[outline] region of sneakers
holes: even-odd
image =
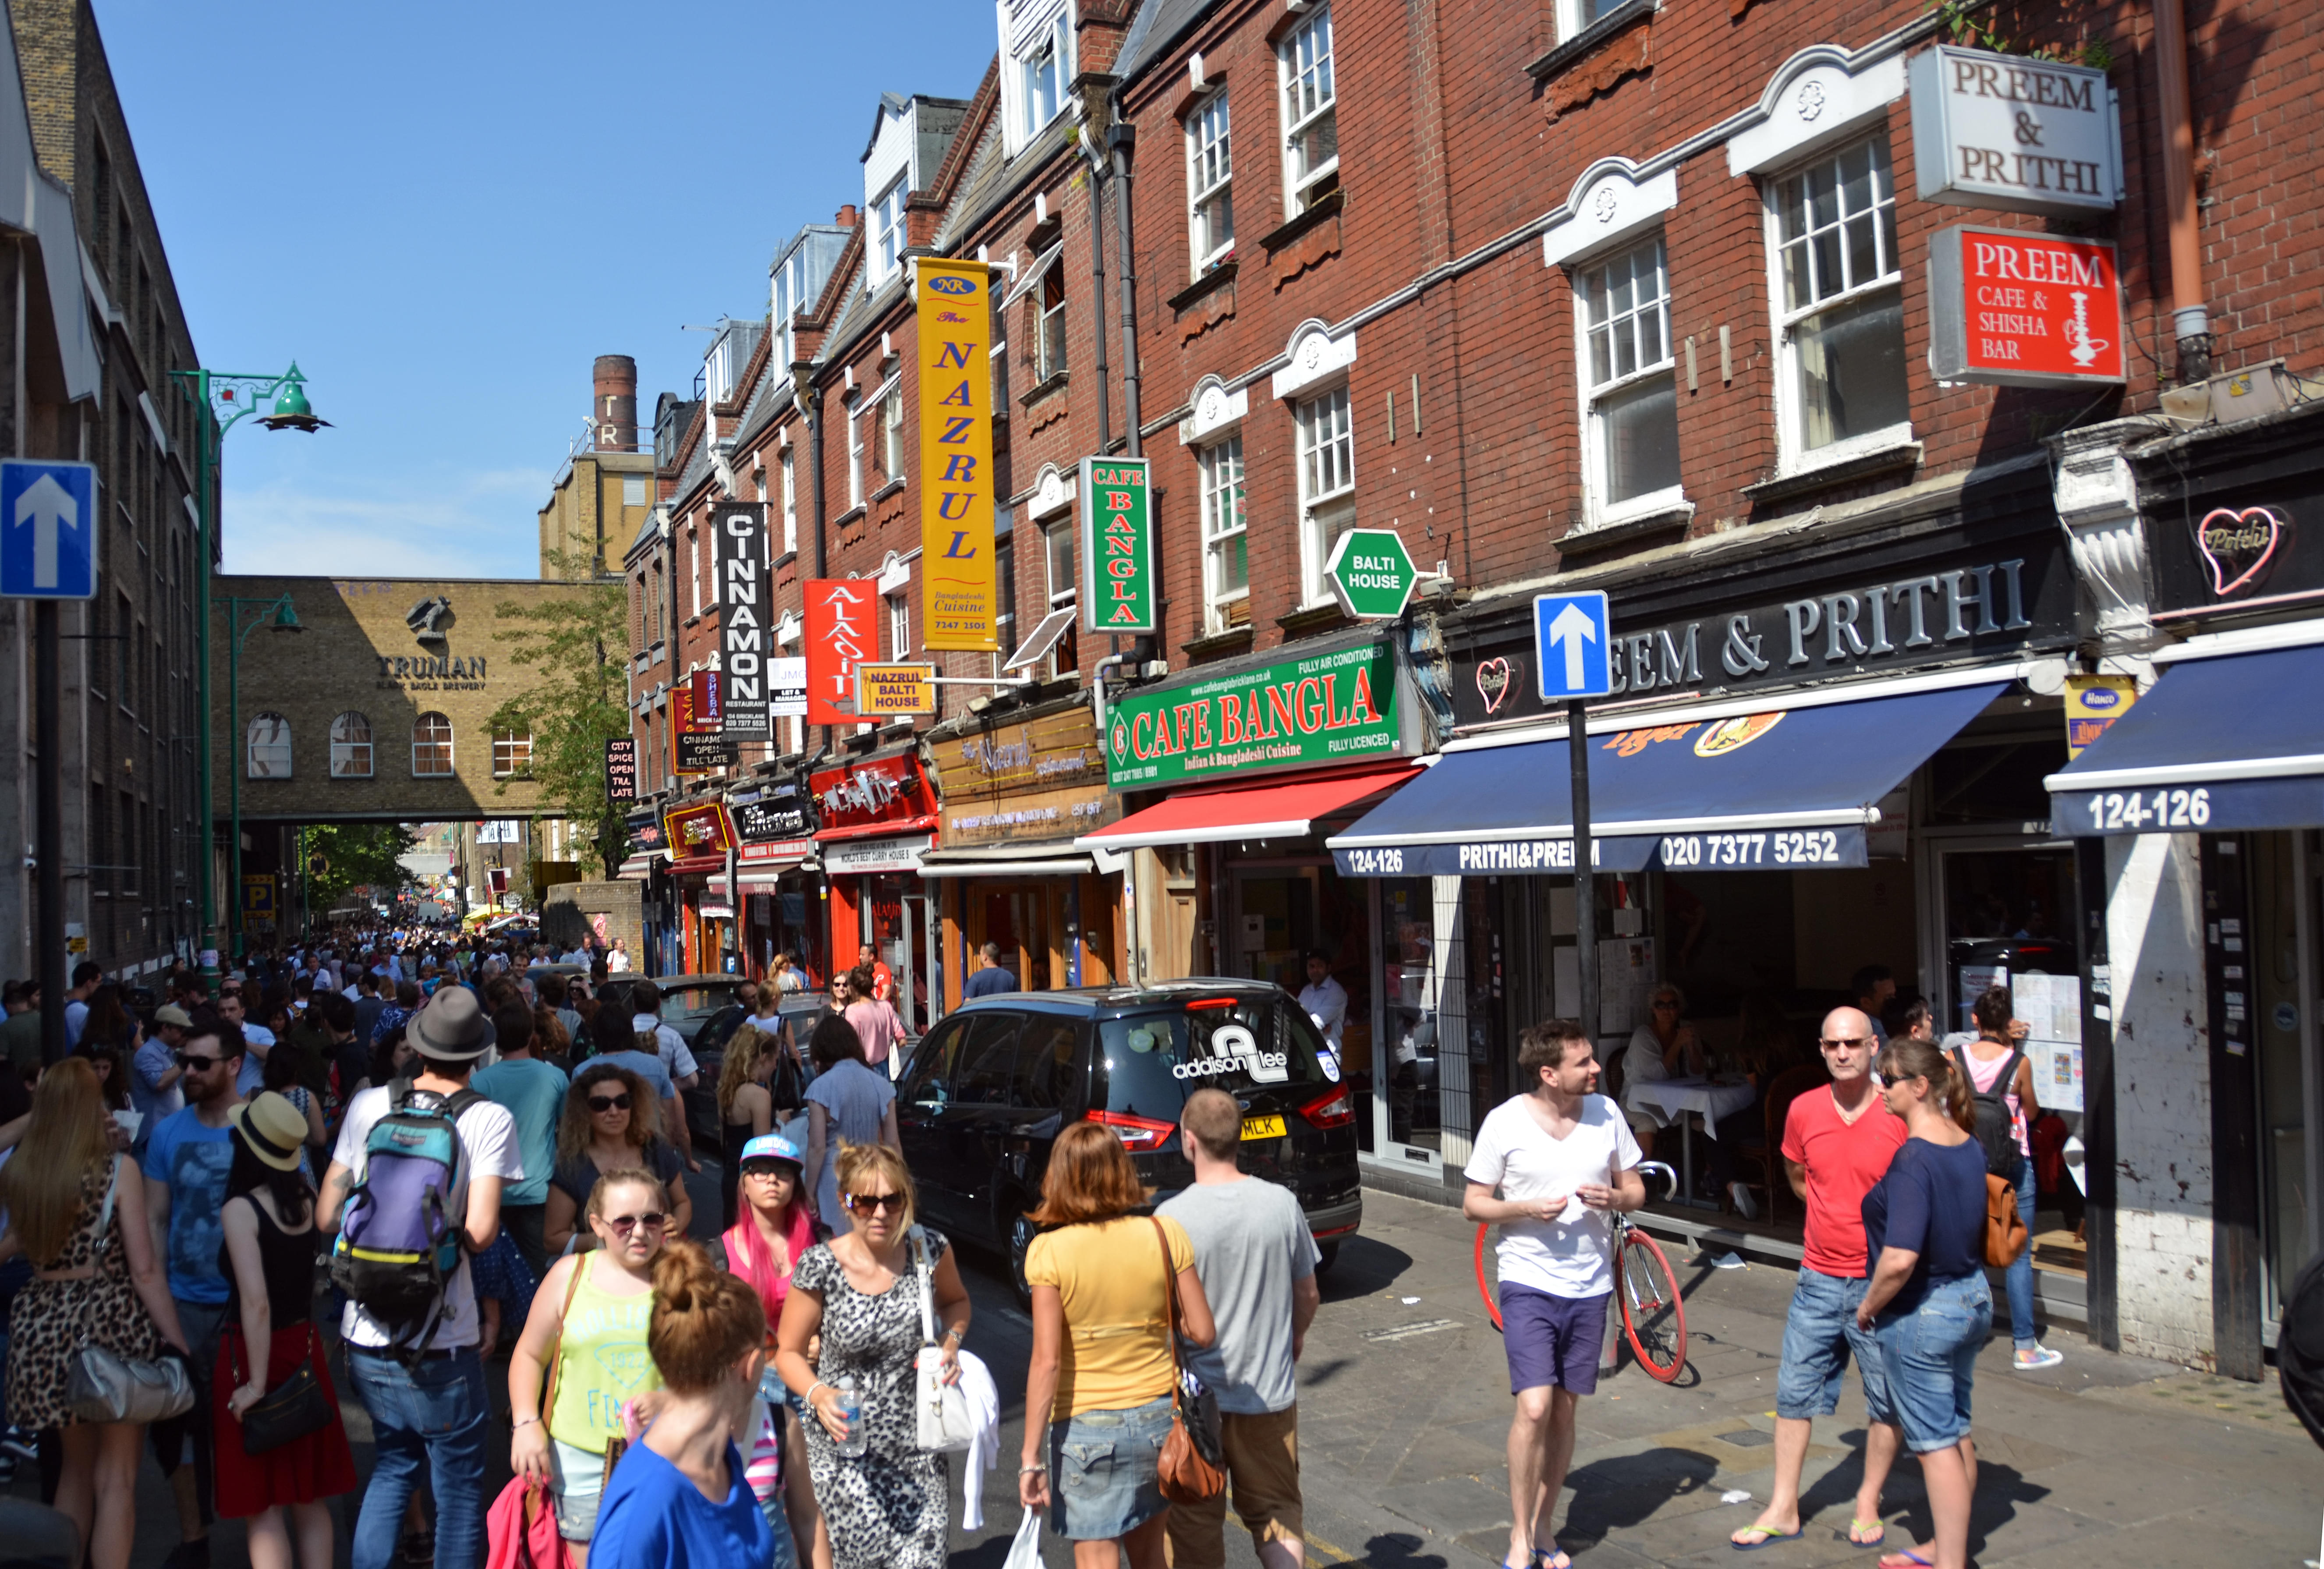
[[[2032,1347],[2016,1350],[2014,1355],[2013,1371],[2034,1371],[2057,1365],[2064,1360],[2061,1353],[2037,1344]]]
[[[36,1440],[12,1423],[0,1432],[0,1453],[20,1461],[35,1461],[39,1458]]]
[[[1758,1218],[1757,1208],[1748,1186],[1740,1181],[1735,1181],[1729,1184],[1729,1195],[1737,1213],[1746,1221],[1753,1221]]]

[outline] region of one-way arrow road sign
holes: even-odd
[[[95,595],[97,558],[95,467],[85,463],[0,460],[0,597],[88,599]]]
[[[1604,592],[1592,591],[1571,594],[1538,595],[1535,600],[1536,656],[1542,700],[1545,703],[1607,696],[1611,690],[1609,648],[1610,632],[1609,602]]]

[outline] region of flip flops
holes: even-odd
[[[1756,1525],[1745,1528],[1741,1535],[1757,1537],[1757,1540],[1743,1541],[1730,1536],[1730,1546],[1738,1551],[1751,1551],[1757,1550],[1775,1542],[1799,1539],[1803,1535],[1803,1527],[1786,1533],[1766,1527]]]
[[[1851,1518],[1847,1539],[1853,1546],[1868,1548],[1880,1546],[1885,1540],[1886,1524],[1877,1518]],[[1863,1534],[1868,1531],[1873,1533],[1868,1538]]]

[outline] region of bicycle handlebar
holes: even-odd
[[[1668,1183],[1671,1193],[1675,1194],[1679,1186],[1679,1175],[1669,1164],[1657,1161],[1644,1161],[1632,1168],[1644,1177],[1647,1173],[1658,1173]]]

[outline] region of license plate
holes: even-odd
[[[1246,1141],[1286,1136],[1285,1118],[1280,1115],[1265,1115],[1243,1119],[1240,1138]]]

